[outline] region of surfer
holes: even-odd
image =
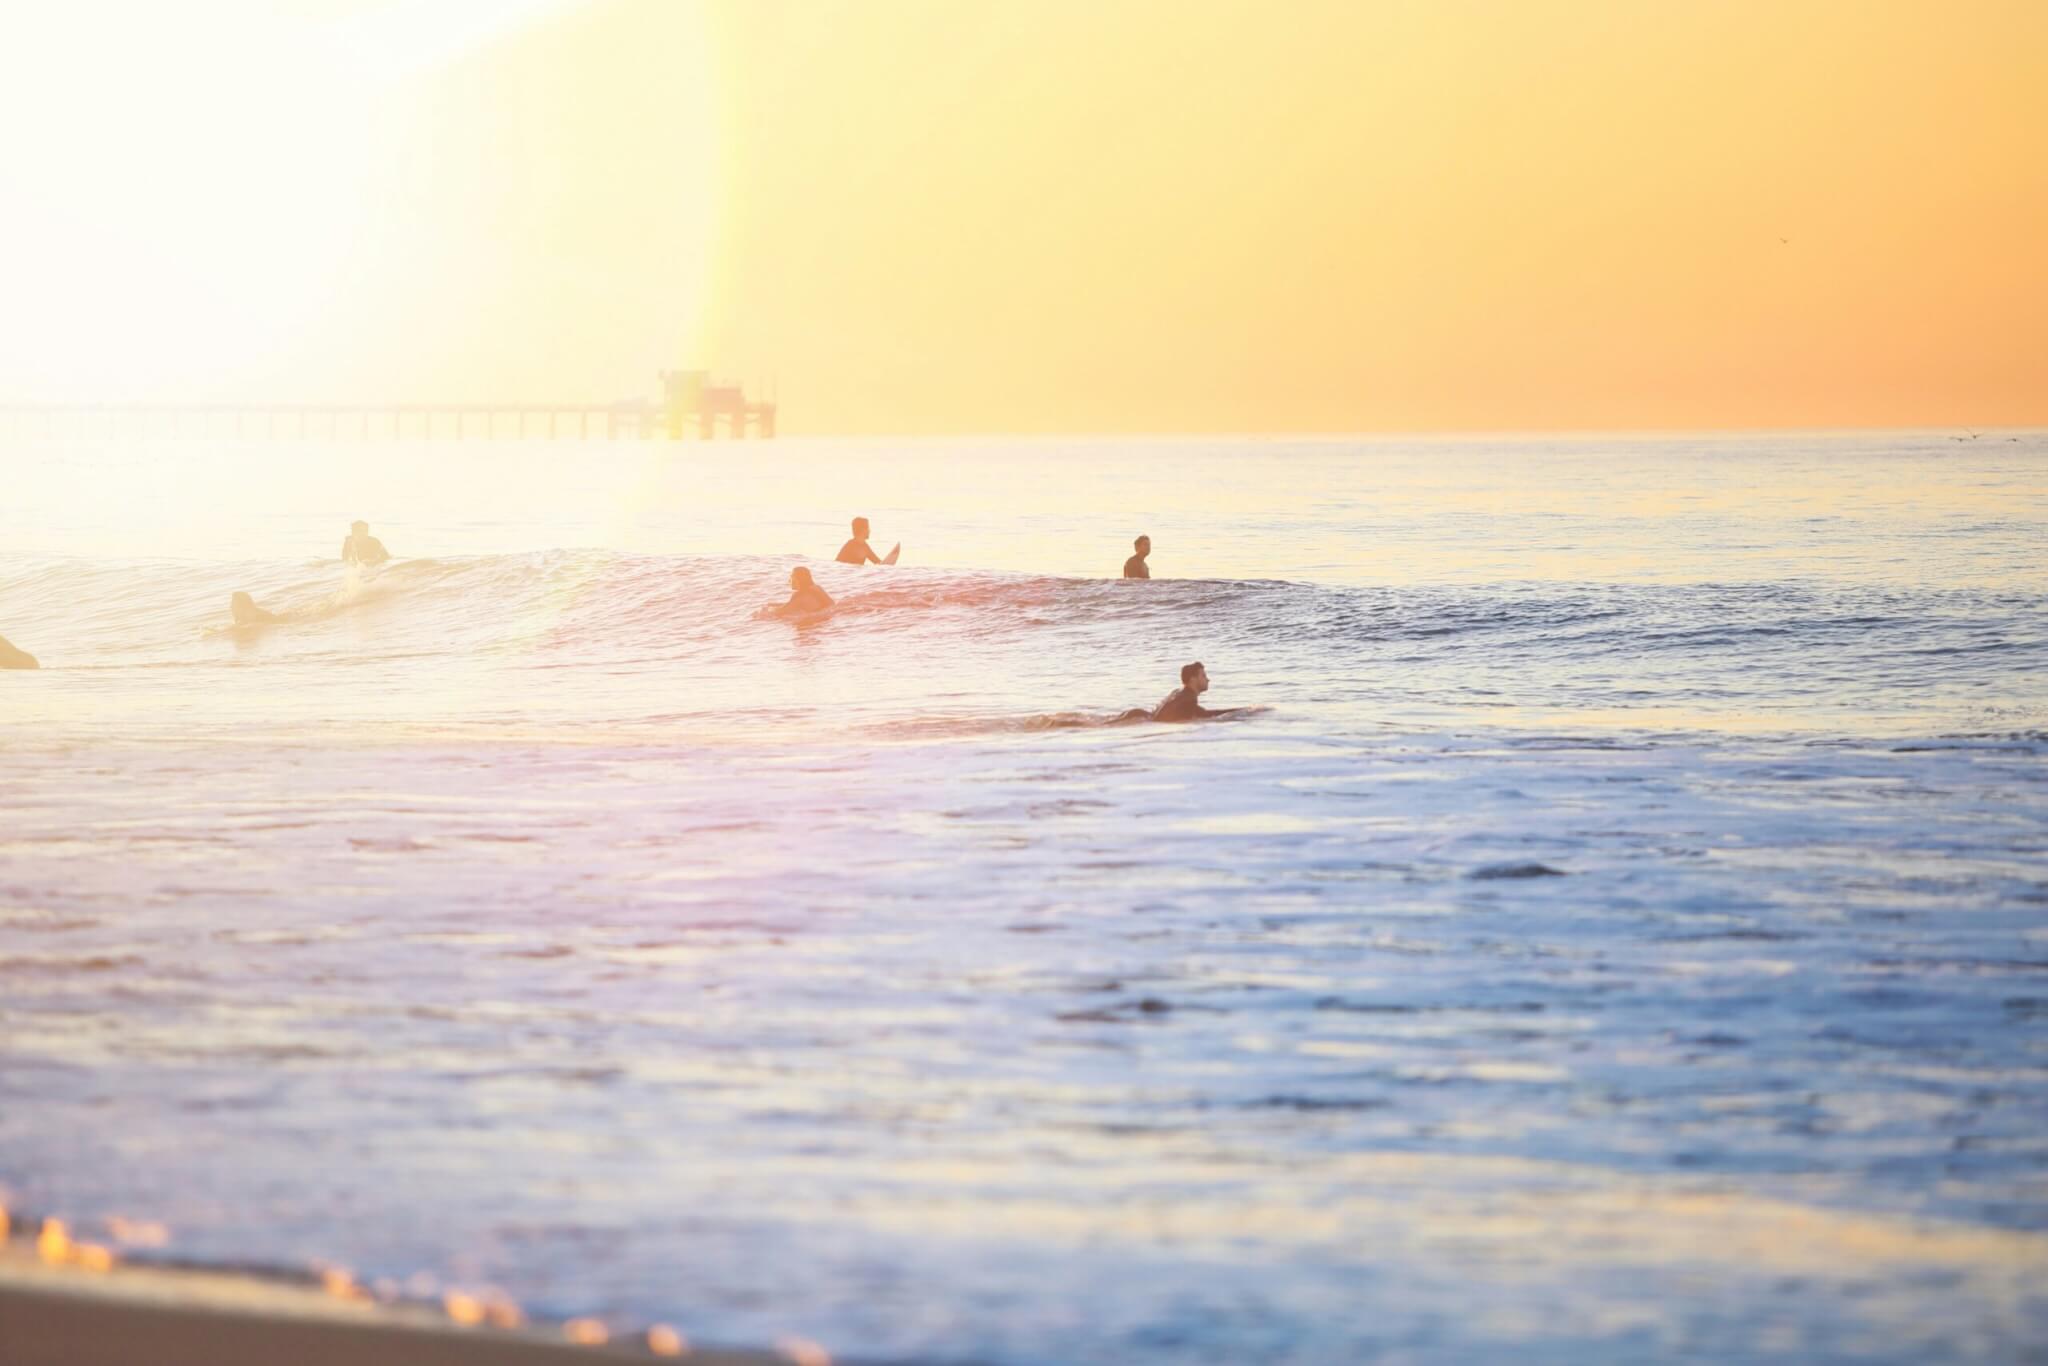
[[[366,521],[358,520],[352,523],[350,534],[342,544],[341,557],[344,563],[368,566],[382,564],[390,558],[388,551],[378,539],[369,535],[369,529]]]
[[[34,656],[14,646],[3,637],[0,637],[0,669],[12,669],[31,670],[39,668],[39,664]]]
[[[231,594],[230,609],[234,624],[239,627],[275,624],[283,620],[279,616],[257,606],[249,594],[241,590]]]
[[[852,536],[840,549],[836,557],[838,562],[854,565],[873,563],[892,566],[896,564],[901,548],[900,542],[893,547],[886,557],[877,556],[869,544],[870,524],[866,517],[855,517],[851,523]]]
[[[1151,549],[1151,542],[1148,535],[1139,535],[1134,542],[1135,553],[1124,562],[1122,577],[1126,579],[1150,579],[1149,569],[1146,561]]]
[[[1142,708],[1131,709],[1117,718],[1114,725],[1146,720],[1161,722],[1179,722],[1220,718],[1256,709],[1248,707],[1209,709],[1201,706],[1197,698],[1211,686],[1204,665],[1198,661],[1185,665],[1181,670],[1181,687],[1172,692],[1155,708],[1149,711]]]
[[[778,615],[792,616],[813,614],[830,610],[835,602],[815,581],[810,570],[802,565],[792,568],[789,580],[792,591],[789,601],[769,610]]]

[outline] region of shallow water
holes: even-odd
[[[846,1358],[1039,1362],[1454,1360],[2015,1359],[2048,1339],[2048,494],[2048,441],[1896,434],[1655,440],[825,443],[732,446],[104,443],[7,449],[15,527],[0,566],[0,631],[46,667],[0,678],[0,1175],[15,1203],[94,1222],[118,1214],[168,1223],[171,1255],[226,1262],[346,1263],[368,1279],[500,1286],[533,1311],[676,1323],[706,1342],[812,1337]],[[1208,702],[1270,709],[1228,726],[1087,725],[1159,698],[1198,656],[1217,682]],[[821,623],[760,621],[800,551],[841,606]],[[890,572],[822,564],[858,512],[906,559]],[[348,577],[330,557],[350,517],[366,516],[401,560]],[[225,630],[234,589],[293,618],[266,631]],[[1151,584],[1108,582],[1138,530],[1156,540]]]

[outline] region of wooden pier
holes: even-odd
[[[12,436],[313,439],[592,439],[714,439],[722,426],[732,438],[776,436],[777,403],[748,400],[740,385],[712,383],[706,371],[664,371],[662,399],[600,403],[544,402],[472,403],[10,403],[0,404],[0,432]]]

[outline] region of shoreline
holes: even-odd
[[[0,1242],[0,1360],[11,1366],[224,1366],[287,1361],[305,1366],[567,1366],[575,1362],[683,1360],[710,1366],[828,1366],[831,1357],[812,1343],[788,1343],[777,1351],[700,1347],[661,1327],[613,1336],[592,1320],[532,1323],[456,1295],[444,1306],[418,1300],[379,1303],[344,1276],[330,1275],[325,1284],[309,1275],[113,1261],[92,1243],[49,1252],[18,1238]]]

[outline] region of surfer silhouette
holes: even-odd
[[[791,596],[787,602],[771,609],[778,615],[803,615],[826,611],[832,608],[834,601],[815,581],[809,569],[798,565],[790,573]]]
[[[1210,709],[1201,706],[1198,699],[1211,686],[1204,666],[1200,661],[1184,665],[1180,672],[1181,687],[1172,692],[1154,709],[1133,708],[1115,719],[1117,724],[1148,720],[1160,722],[1182,722],[1219,718],[1255,710],[1249,707]]]
[[[1151,542],[1148,535],[1139,535],[1134,542],[1135,553],[1124,562],[1122,577],[1126,579],[1149,579],[1150,575],[1147,561],[1151,548]]]
[[[896,544],[886,557],[877,556],[869,544],[870,524],[866,517],[855,517],[851,523],[852,536],[840,549],[836,557],[838,562],[855,565],[870,563],[895,566],[901,549],[900,543]]]
[[[358,520],[352,523],[350,534],[342,542],[341,557],[346,564],[371,565],[382,564],[391,557],[380,540],[369,535],[367,521]]]
[[[34,656],[14,646],[3,637],[0,637],[0,669],[13,669],[30,670],[39,668],[39,664]]]
[[[230,610],[235,625],[241,627],[279,623],[283,619],[256,605],[249,593],[238,591],[231,595]]]

